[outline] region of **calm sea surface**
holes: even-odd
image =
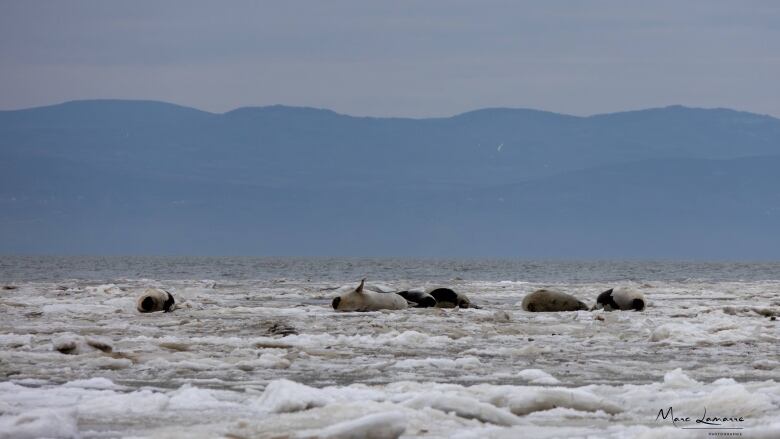
[[[377,281],[391,281],[397,279],[428,281],[457,279],[480,281],[575,282],[628,281],[755,281],[780,279],[780,262],[732,262],[616,261],[457,260],[390,258],[282,258],[260,257],[158,257],[136,256],[129,257],[31,256],[0,256],[0,281],[53,281],[67,279],[105,281],[142,278],[159,279],[265,280],[278,279],[314,280],[321,281],[367,278]]]

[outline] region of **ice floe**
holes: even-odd
[[[537,438],[593,437],[630,438],[700,437],[657,417],[660,409],[690,416],[742,416],[743,437],[780,437],[780,366],[777,355],[780,330],[774,315],[780,282],[715,282],[694,280],[634,285],[648,298],[648,308],[640,313],[573,312],[538,315],[521,311],[519,303],[523,295],[540,288],[556,287],[592,303],[604,283],[539,284],[531,282],[457,281],[457,287],[484,309],[412,309],[391,312],[335,313],[330,306],[332,282],[300,281],[290,277],[273,281],[230,281],[115,279],[99,284],[69,280],[58,283],[17,282],[0,296],[0,374],[0,438],[51,437],[334,437],[533,437]],[[134,297],[149,286],[170,290],[182,306],[171,313],[146,315],[135,312]],[[384,288],[421,284],[412,279],[388,284]]]

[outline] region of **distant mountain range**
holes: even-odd
[[[780,259],[780,119],[725,109],[697,109],[678,106],[584,117],[523,109],[484,109],[446,118],[420,119],[353,117],[327,110],[278,106],[247,108],[215,114],[161,102],[102,100],[70,102],[58,105],[0,113],[0,253],[302,255],[567,258]]]

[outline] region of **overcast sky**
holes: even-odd
[[[281,104],[323,107],[354,115],[434,116],[448,115],[483,107],[524,107],[581,115],[677,104],[706,107],[726,107],[780,116],[780,1],[450,1],[212,1],[1,1],[0,6],[0,109],[13,109],[87,98],[119,98],[163,100],[219,113],[242,106]]]

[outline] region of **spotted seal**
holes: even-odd
[[[546,289],[540,289],[525,296],[522,302],[522,307],[525,311],[534,312],[556,312],[569,311],[588,310],[587,305],[573,296],[562,292]]]

